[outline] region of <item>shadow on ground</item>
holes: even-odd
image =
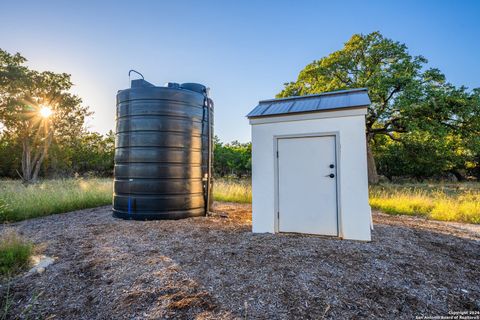
[[[23,317],[27,314],[62,319],[155,319],[168,318],[191,319],[255,319],[384,318],[410,319],[420,315],[447,315],[449,311],[480,310],[480,236],[475,227],[437,222],[408,217],[395,217],[379,214],[374,215],[375,229],[371,243],[328,239],[314,236],[251,234],[251,209],[249,205],[217,203],[213,216],[173,221],[125,221],[112,218],[108,207],[80,211],[21,222],[9,226],[45,247],[45,254],[58,258],[44,273],[27,277],[19,276],[11,281],[10,290],[13,294],[10,317]],[[5,296],[7,284],[3,283],[0,292]]]

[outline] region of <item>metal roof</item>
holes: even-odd
[[[307,112],[319,112],[345,108],[366,107],[371,104],[368,94],[368,90],[365,88],[360,88],[356,89],[343,90],[311,95],[289,97],[276,99],[264,100],[260,101],[258,105],[247,115],[248,118],[259,117]]]

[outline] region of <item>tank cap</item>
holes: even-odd
[[[180,85],[177,83],[171,82],[167,82],[165,85],[166,87],[171,88],[176,88],[176,89],[180,88]]]
[[[179,86],[183,89],[189,90],[203,94],[207,94],[207,89],[204,85],[196,83],[183,83]]]

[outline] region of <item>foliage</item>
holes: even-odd
[[[112,179],[60,179],[58,180],[45,180],[39,183],[26,187],[18,181],[10,180],[6,180],[0,181],[0,221],[3,222],[19,221],[42,216],[111,204],[112,200]]]
[[[251,143],[242,143],[235,141],[225,144],[221,142],[216,136],[214,139],[214,176],[224,177],[230,175],[239,178],[251,175]]]
[[[10,139],[6,136],[0,133],[0,177],[19,178],[17,171],[21,170],[21,159],[22,149],[21,145]]]
[[[113,131],[109,131],[106,137],[94,132],[89,132],[82,135],[80,143],[76,144],[73,153],[73,170],[76,172],[93,172],[96,176],[101,175],[111,176],[113,173],[114,150],[115,138]]]
[[[72,87],[69,74],[63,73],[59,74],[47,71],[39,72],[25,67],[26,59],[18,53],[13,55],[0,49],[0,121],[3,126],[3,134],[8,140],[13,141],[22,146],[21,169],[21,174],[23,181],[28,183],[36,181],[44,160],[52,143],[55,139],[62,140],[73,137],[78,136],[82,130],[85,118],[90,114],[87,107],[81,106],[81,99],[67,91]],[[47,108],[53,112],[50,116],[41,114],[42,110]]]
[[[71,142],[65,142],[62,144],[57,143],[53,145],[50,154],[50,159],[46,162],[45,169],[45,175],[49,177],[62,177],[74,175],[88,175],[109,177],[113,175],[114,147],[115,139],[112,131],[104,135],[94,132],[90,132],[84,131],[80,136],[76,137]]]
[[[381,133],[396,132],[401,132],[405,130],[402,111],[395,102],[403,95],[411,94],[411,91],[417,90],[422,81],[427,78],[431,81],[443,81],[443,76],[436,70],[429,70],[422,73],[422,68],[427,61],[423,56],[411,56],[408,52],[406,45],[383,37],[379,32],[374,32],[367,35],[355,34],[345,43],[344,48],[306,66],[300,73],[297,81],[286,84],[284,89],[278,96],[283,97],[318,93],[342,89],[367,87],[372,103],[368,111],[367,120],[367,133],[371,136]]]
[[[366,120],[366,134],[370,147],[375,143],[387,143],[388,139],[379,139],[378,136],[385,136],[400,143],[388,145],[389,155],[404,155],[406,150],[412,145],[412,133],[427,145],[431,142],[437,145],[448,137],[456,141],[458,149],[466,149],[458,154],[453,166],[447,166],[449,170],[464,169],[469,158],[462,158],[462,154],[468,154],[470,158],[478,157],[480,141],[480,89],[469,91],[464,87],[458,88],[446,82],[445,77],[438,69],[426,69],[427,59],[422,56],[410,56],[406,45],[386,38],[377,31],[366,35],[356,33],[347,41],[342,49],[309,64],[300,73],[296,82],[285,83],[285,88],[276,96],[284,97],[319,93],[333,90],[367,87],[371,101]],[[369,156],[369,175],[372,182],[376,182],[376,172],[373,158]],[[397,158],[403,163],[425,159],[410,157],[408,161],[404,158]],[[403,172],[395,169],[396,173],[407,174],[413,170],[408,169]],[[426,139],[437,136],[436,141]],[[423,174],[433,174],[432,170]],[[443,150],[448,146],[442,145]]]
[[[68,139],[68,141],[57,139],[53,141],[47,157],[44,162],[39,174],[47,178],[55,178],[70,177],[75,175],[100,176],[112,176],[113,172],[114,146],[114,135],[112,131],[105,135],[94,132],[83,131],[78,135]],[[22,147],[16,140],[12,139],[5,135],[0,135],[0,177],[5,177],[13,179],[18,178],[17,170],[20,170]]]
[[[12,275],[18,272],[28,266],[30,257],[32,253],[33,249],[33,245],[29,242],[25,240],[21,237],[15,232],[10,230],[11,231],[4,232],[0,238],[0,276],[4,277]]]
[[[460,181],[464,175],[475,175],[474,169],[479,165],[475,158],[475,153],[470,149],[465,148],[460,137],[454,134],[438,135],[433,135],[429,132],[421,132],[416,131],[405,134],[402,138],[402,141],[396,141],[384,138],[375,140],[374,151],[379,171],[391,180],[395,177],[411,177],[421,180],[435,176],[440,178],[449,172],[454,174]]]

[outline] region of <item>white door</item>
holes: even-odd
[[[337,175],[335,136],[317,137],[283,138],[278,140],[278,206],[279,210],[278,219],[279,232],[292,232],[338,236],[336,179]]]

